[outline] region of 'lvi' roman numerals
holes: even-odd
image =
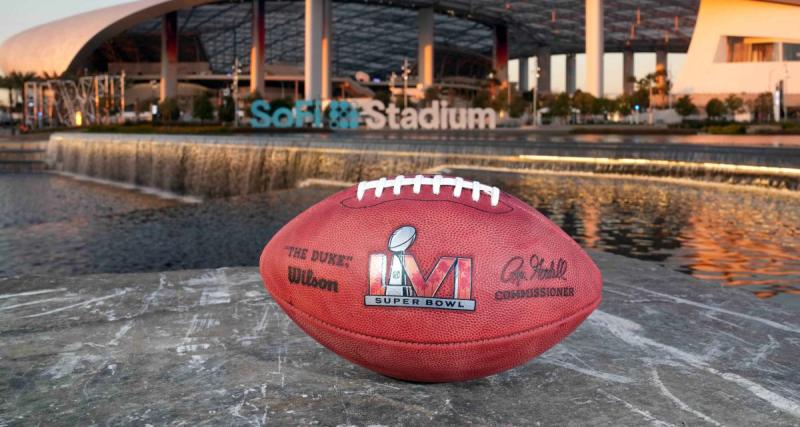
[[[440,258],[427,276],[422,273],[414,256],[406,254],[401,257],[404,272],[414,291],[416,296],[425,297],[433,297],[461,299],[470,299],[472,284],[472,259],[459,257],[444,257]],[[385,254],[370,254],[369,273],[369,295],[385,295],[387,276],[387,258]],[[448,276],[452,276],[454,295],[437,295],[437,293]]]

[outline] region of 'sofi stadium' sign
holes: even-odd
[[[301,128],[309,124],[314,127],[321,127],[326,123],[330,128],[341,129],[355,129],[363,125],[368,129],[386,129],[411,130],[422,129],[431,130],[492,129],[496,128],[497,114],[492,108],[449,108],[447,101],[433,101],[430,107],[422,108],[400,108],[395,104],[384,105],[381,101],[373,100],[355,102],[339,101],[331,101],[325,111],[321,107],[321,103],[313,101],[297,101],[292,109],[282,107],[272,110],[268,101],[256,100],[251,105],[251,126],[255,128]]]

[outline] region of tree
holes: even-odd
[[[212,103],[207,92],[203,91],[200,95],[196,96],[193,101],[193,115],[196,119],[200,119],[201,123],[203,123],[208,120],[212,120],[214,117],[214,108]]]
[[[629,116],[632,112],[632,107],[629,99],[625,94],[618,96],[615,102],[616,106],[616,110],[622,117]]]
[[[428,106],[432,105],[432,102],[441,99],[441,92],[439,88],[435,86],[431,86],[426,88],[424,92],[424,105]]]
[[[496,93],[491,103],[491,108],[498,112],[503,111],[508,111],[509,107],[509,97],[508,90],[504,89],[499,89]]]
[[[171,122],[176,121],[180,119],[181,113],[180,108],[176,99],[174,98],[167,98],[159,104],[159,114],[161,121],[166,122]]]
[[[729,114],[734,114],[739,113],[743,111],[744,102],[742,98],[735,95],[731,94],[724,100],[725,106]]]
[[[516,93],[512,95],[511,101],[509,107],[509,115],[514,118],[518,118],[522,116],[528,106],[528,102],[520,95]]]
[[[379,91],[374,93],[373,99],[379,101],[386,107],[391,103],[392,103],[392,96],[390,92],[386,91]]]
[[[597,110],[597,114],[611,114],[618,111],[620,107],[616,99],[613,99],[601,97],[602,98],[597,98],[596,105]]]
[[[580,90],[576,90],[572,97],[571,101],[571,105],[579,110],[582,115],[595,114],[596,110],[597,99],[591,94]]]
[[[488,108],[491,103],[490,95],[488,90],[482,89],[477,92],[475,96],[472,100],[472,108]]]
[[[698,110],[697,108],[688,95],[684,95],[678,99],[675,105],[675,109],[678,114],[684,118],[691,115],[696,114]]]
[[[649,109],[650,103],[649,84],[644,84],[637,83],[637,88],[629,97],[630,105],[635,108],[635,106],[639,106],[639,111],[643,111]]]
[[[570,99],[569,95],[565,92],[559,94],[552,97],[547,98],[545,106],[550,109],[549,115],[556,117],[567,117],[571,114]]]
[[[720,99],[716,98],[711,98],[707,103],[705,109],[708,116],[713,119],[718,119],[726,114],[726,107],[724,103]]]
[[[234,121],[235,117],[235,108],[234,101],[232,96],[228,96],[223,99],[223,102],[218,111],[219,120],[225,123],[229,123]]]
[[[281,108],[285,108],[291,110],[294,108],[294,101],[289,97],[284,98],[279,98],[274,100],[270,102],[270,110],[273,112]]]
[[[752,109],[754,112],[758,121],[769,121],[773,111],[773,97],[772,93],[768,92],[760,93],[757,98],[753,102],[753,107]]]
[[[245,117],[252,118],[252,112],[251,107],[254,102],[258,100],[264,100],[261,94],[257,92],[248,95],[244,100],[244,106],[242,107]]]

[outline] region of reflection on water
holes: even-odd
[[[454,173],[492,183],[520,197],[545,214],[585,246],[640,259],[655,261],[702,279],[718,282],[724,285],[746,287],[763,299],[779,295],[800,295],[800,194],[781,191],[740,187],[729,185],[692,184],[660,180],[588,177],[557,175],[489,173],[465,170]]]
[[[636,258],[653,261],[700,278],[730,286],[745,287],[763,299],[773,297],[796,306],[800,292],[800,193],[716,184],[689,184],[675,181],[585,176],[505,173],[459,170],[452,173],[495,185],[517,195],[544,213],[585,246]],[[45,274],[68,275],[107,272],[111,273],[249,265],[255,265],[264,243],[284,224],[301,211],[334,192],[336,188],[302,189],[208,201],[199,205],[187,205],[125,190],[48,175],[0,176],[0,277],[21,274]]]
[[[84,182],[49,174],[0,174],[0,230],[7,228],[28,226],[42,223],[62,221],[77,217],[92,218],[144,209],[153,209],[179,205],[178,201],[154,197],[144,194],[90,182]]]
[[[116,273],[256,265],[261,251],[272,234],[301,211],[327,196],[338,189],[306,189],[213,200],[200,204],[183,204],[174,200],[166,200],[133,191],[46,174],[0,175],[0,278],[15,275],[76,275],[98,273]]]

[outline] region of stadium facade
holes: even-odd
[[[746,97],[773,90],[781,80],[790,106],[800,102],[800,0],[771,1],[753,0],[571,0],[554,2],[550,0],[506,1],[488,0],[410,1],[406,0],[346,1],[139,0],[66,18],[25,31],[6,40],[0,49],[0,67],[6,74],[17,71],[70,77],[124,73],[141,97],[173,98],[197,87],[227,87],[234,75],[261,96],[318,99],[365,96],[378,86],[406,85],[418,95],[432,85],[468,91],[490,75],[507,85],[509,59],[519,59],[518,88],[522,91],[536,87],[540,93],[550,92],[551,55],[566,54],[566,90],[575,91],[576,53],[586,55],[586,92],[603,96],[603,53],[623,52],[622,86],[627,94],[632,91],[634,52],[656,52],[656,71],[666,71],[667,53],[688,53],[682,71],[675,79],[673,94],[688,94],[702,102],[709,97],[735,93]],[[529,57],[536,57],[537,71],[529,69]],[[244,70],[241,77],[231,69],[238,62]]]

